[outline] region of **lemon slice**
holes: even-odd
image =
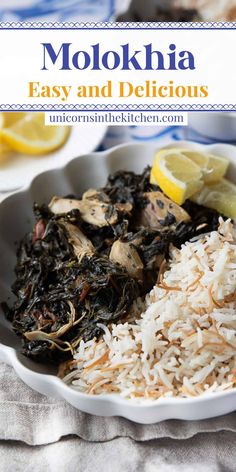
[[[153,168],[152,167],[150,174],[150,183],[154,185],[158,185],[155,177],[154,174]]]
[[[206,153],[202,153],[194,150],[180,149],[180,152],[187,157],[200,167],[203,173],[203,178],[204,182],[208,183],[215,182],[219,181],[225,174],[229,166],[229,162],[226,158],[219,156]]]
[[[225,179],[221,179],[219,182],[205,185],[202,190],[190,199],[199,204],[216,210],[221,213],[227,217],[234,219],[236,218],[236,185]]]
[[[3,143],[11,148],[11,149],[21,153],[30,154],[44,154],[59,148],[66,140],[69,134],[69,127],[59,126],[45,126],[44,119],[44,113],[13,113],[9,112],[4,114],[3,126],[0,130],[0,138]]]
[[[175,202],[180,205],[188,198],[189,198],[197,192],[203,187],[202,172],[199,166],[192,160],[187,157],[178,149],[165,149],[158,152],[155,157],[152,169],[151,179],[153,183],[157,184],[167,196]]]
[[[6,163],[11,155],[11,149],[5,144],[0,141],[0,164],[1,166]]]
[[[2,139],[0,139],[0,165],[1,165],[6,162],[9,156],[9,154],[11,151],[11,150],[7,144],[2,141]],[[5,121],[4,113],[2,112],[0,112],[0,128],[3,128]]]
[[[0,127],[1,129],[4,125],[5,121],[5,117],[3,112],[0,112]]]

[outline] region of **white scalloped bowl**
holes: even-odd
[[[30,185],[4,200],[0,206],[0,301],[12,299],[10,287],[14,279],[14,272],[16,244],[32,227],[33,221],[32,206],[34,201],[41,203],[49,201],[53,195],[80,194],[89,187],[98,187],[104,184],[108,174],[120,169],[132,170],[140,173],[147,164],[151,164],[154,152],[158,148],[155,144],[125,144],[100,153],[94,153],[76,158],[64,167],[44,172],[36,177]],[[98,396],[85,394],[76,391],[58,378],[52,367],[35,363],[21,354],[21,346],[19,338],[14,334],[2,311],[0,311],[0,360],[13,366],[18,376],[29,386],[42,394],[64,399],[75,407],[88,413],[105,416],[122,416],[136,422],[147,424],[154,423],[167,419],[175,418],[187,420],[198,420],[226,414],[236,409],[236,389],[227,392],[206,394],[193,398],[164,398],[152,402],[128,400],[116,395],[106,394]],[[176,142],[171,145],[206,150],[229,158],[231,162],[229,178],[236,182],[236,148],[230,145],[218,144],[206,146],[188,142]]]

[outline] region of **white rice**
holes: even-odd
[[[99,341],[81,342],[73,362],[73,371],[64,377],[64,381],[72,385],[74,389],[92,394],[118,393],[124,397],[154,400],[164,396],[195,396],[211,391],[219,391],[229,389],[236,386],[236,235],[231,222],[220,219],[219,230],[200,237],[197,241],[185,243],[180,250],[173,248],[169,268],[161,278],[160,282],[147,296],[143,313],[136,321],[110,326],[100,325],[105,332]]]

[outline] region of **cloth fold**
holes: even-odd
[[[101,442],[109,441],[119,437],[127,437],[134,440],[143,442],[161,438],[180,439],[188,439],[199,433],[216,432],[221,431],[236,432],[236,412],[229,415],[202,421],[189,421],[171,420],[151,425],[141,425],[119,417],[104,417],[94,416],[81,412],[65,402],[54,398],[49,398],[34,391],[23,383],[16,375],[13,369],[4,363],[0,363],[0,375],[2,387],[0,391],[0,439],[21,441],[29,445],[43,445],[55,442],[64,436],[75,435],[86,441]]]
[[[128,438],[119,438],[103,443],[90,443],[74,437],[66,437],[59,442],[43,446],[31,447],[19,442],[8,441],[4,442],[0,441],[1,471],[8,472],[17,471],[32,472],[32,463],[34,472],[54,472],[60,470],[68,472],[82,471],[89,472],[99,471],[112,472],[192,472],[226,472],[235,471],[236,450],[232,446],[236,439],[236,434],[225,432],[220,432],[216,434],[200,434],[185,441],[180,441],[166,438],[154,441],[138,442]]]

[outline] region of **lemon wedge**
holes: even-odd
[[[8,161],[9,157],[11,154],[11,149],[7,145],[0,141],[0,165],[4,164]]]
[[[211,154],[199,152],[194,150],[184,149],[180,149],[180,152],[191,160],[200,167],[203,173],[203,178],[204,182],[208,183],[215,182],[219,181],[225,174],[229,166],[229,162],[226,158],[219,156]]]
[[[5,121],[5,117],[3,112],[0,112],[0,127],[1,129],[4,125]]]
[[[218,183],[206,184],[200,192],[190,199],[199,204],[218,211],[220,213],[229,218],[236,219],[236,185],[225,179],[221,179]]]
[[[5,162],[8,158],[11,151],[11,150],[7,144],[3,142],[1,138],[0,139],[0,164],[6,163]],[[1,129],[4,125],[5,121],[4,113],[2,112],[0,112],[0,127]]]
[[[3,120],[3,128],[0,122],[0,139],[2,143],[6,145],[11,149],[18,152],[28,154],[44,154],[59,148],[66,140],[69,134],[69,127],[59,126],[45,126],[44,119],[44,113],[20,113],[7,112],[9,113],[4,113]]]
[[[151,182],[157,184],[166,195],[175,202],[180,205],[183,204],[186,199],[189,198],[197,192],[203,187],[202,172],[201,168],[192,160],[187,157],[177,148],[175,149],[167,148],[157,152],[154,161],[151,174]]]

